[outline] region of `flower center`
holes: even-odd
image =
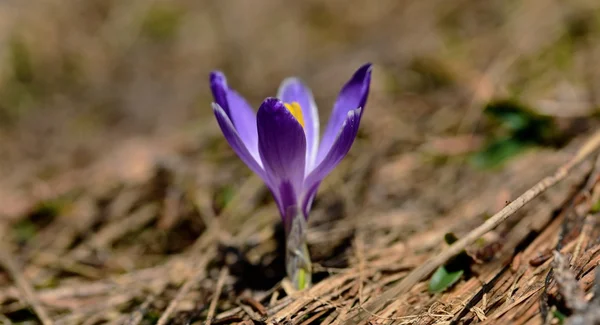
[[[290,112],[303,128],[305,126],[302,112],[300,104],[297,102],[294,102],[290,103],[284,103],[284,105],[289,112]]]

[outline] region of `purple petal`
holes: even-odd
[[[244,142],[250,152],[256,160],[261,160],[258,151],[258,137],[256,119],[256,115],[255,113],[245,99],[236,92],[230,89],[227,96],[231,112],[231,118],[233,123],[241,138]]]
[[[306,136],[307,151],[306,160],[306,170],[310,170],[314,165],[317,153],[319,138],[319,118],[317,109],[312,92],[299,78],[287,78],[281,84],[278,91],[277,97],[285,103],[297,102],[301,107],[304,120],[304,129]]]
[[[372,65],[368,63],[359,68],[344,86],[341,91],[337,99],[320,145],[317,156],[316,164],[318,164],[323,160],[330,150],[343,124],[347,117],[348,112],[355,109],[360,108],[364,109],[368,96],[370,84]]]
[[[301,194],[304,177],[306,150],[306,139],[302,126],[285,107],[281,101],[275,98],[267,98],[260,107],[257,114],[258,140],[259,151],[266,175],[273,188],[282,192],[291,192],[294,197]],[[284,196],[290,196],[290,193],[273,194],[278,197],[277,201],[283,217],[290,206],[288,200],[284,200]],[[290,183],[285,191],[280,190],[286,183]]]
[[[357,135],[363,110],[359,108],[354,110],[349,111],[340,131],[337,136],[333,145],[322,161],[307,177],[304,184],[305,191],[303,198],[302,208],[306,215],[308,215],[309,210],[320,183],[339,163],[346,155],[350,149]]]
[[[226,79],[223,73],[216,71],[210,74],[210,81],[212,93],[216,103],[219,104],[231,121],[248,150],[255,160],[259,161],[260,159],[258,152],[258,138],[256,124],[256,115],[245,99],[236,92],[228,87]]]
[[[282,219],[284,225],[287,233],[291,225],[292,220],[296,216],[298,209],[298,195],[293,185],[290,182],[284,181],[280,184],[277,192],[272,191],[278,205]]]
[[[240,158],[251,170],[257,174],[269,185],[265,172],[261,166],[260,160],[259,162],[251,155],[246,146],[240,137],[229,117],[227,115],[222,107],[218,103],[213,103],[212,105],[215,116],[220,127],[227,141],[234,151]]]
[[[228,87],[227,83],[226,78],[222,72],[218,71],[213,71],[210,75],[210,85],[214,100],[214,102],[218,104],[229,117],[231,116],[227,97]]]
[[[312,184],[309,188],[305,188],[304,199],[303,197],[302,206],[302,210],[304,214],[305,217],[308,218],[314,199],[316,196],[321,181],[315,181],[317,182],[312,182]]]

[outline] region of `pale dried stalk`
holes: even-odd
[[[0,243],[0,265],[8,272],[15,282],[16,286],[22,294],[24,299],[31,307],[43,325],[52,325],[53,323],[46,310],[42,306],[39,301],[32,286],[22,274],[13,258],[6,247]]]
[[[205,324],[206,325],[211,325],[212,320],[213,320],[218,300],[220,295],[226,278],[228,273],[228,269],[226,267],[222,268],[218,278],[216,290],[215,292],[212,300],[209,307],[209,310]]]

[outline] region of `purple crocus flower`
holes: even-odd
[[[357,133],[369,91],[371,75],[371,64],[366,64],[358,69],[342,89],[334,105],[332,113],[321,140],[319,141],[319,120],[317,108],[311,90],[297,78],[288,78],[282,82],[276,98],[266,98],[256,114],[244,98],[228,86],[224,74],[220,72],[213,72],[210,76],[210,84],[214,99],[213,109],[221,130],[231,147],[250,169],[260,176],[273,194],[285,226],[286,232],[289,237],[295,218],[306,219],[321,181],[334,169],[349,151]]]

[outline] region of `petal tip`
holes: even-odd
[[[222,89],[226,89],[227,87],[227,80],[224,74],[220,71],[216,70],[217,71],[212,71],[209,76],[210,84],[214,91],[215,87],[221,88]]]
[[[223,72],[219,70],[213,70],[215,71],[211,71],[209,77],[211,81],[211,82],[216,81],[220,81],[225,79],[225,76]]]
[[[283,80],[279,88],[280,90],[284,89],[288,87],[297,86],[306,86],[304,82],[303,82],[301,78],[294,76],[290,77],[288,77]]]
[[[215,102],[219,103],[220,106],[227,112],[229,112],[229,106],[227,100],[227,92],[228,88],[226,78],[222,72],[218,71],[214,71],[210,73],[210,86],[213,97]]]
[[[364,80],[368,82],[370,79],[373,67],[372,62],[371,64],[370,62],[363,65],[359,68],[355,74],[355,76],[359,77],[359,78]]]
[[[263,102],[259,109],[257,116],[258,120],[262,119],[258,116],[264,116],[269,115],[273,116],[276,120],[293,120],[299,129],[304,130],[303,118],[300,112],[300,118],[287,108],[283,101],[277,98],[273,97],[267,97]]]
[[[280,99],[273,97],[267,97],[263,102],[260,107],[259,110],[266,110],[270,112],[275,112],[283,110],[283,111],[287,111],[283,103]]]

